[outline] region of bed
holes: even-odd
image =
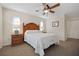
[[[38,25],[34,23],[29,23],[25,25],[23,25],[23,28],[24,32],[23,30],[24,36],[24,41],[31,45],[35,50],[35,53],[39,54],[41,56],[45,55],[44,54],[44,49],[48,48],[50,45],[57,43],[59,43],[59,41],[56,36],[57,35],[55,35],[52,33],[44,33],[40,31],[39,30],[39,25]]]

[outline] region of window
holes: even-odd
[[[17,29],[20,33],[20,18],[16,16],[17,17],[13,17],[13,22],[12,23],[13,27],[13,31],[14,33]]]

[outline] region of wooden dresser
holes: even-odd
[[[22,44],[24,40],[23,39],[23,35],[21,34],[17,34],[19,35],[13,35],[11,36],[12,40],[12,46],[20,44]]]

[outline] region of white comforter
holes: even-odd
[[[25,41],[30,44],[34,49],[35,47],[35,53],[37,53],[42,56],[44,55],[44,49],[48,48],[49,46],[55,43],[59,42],[57,38],[54,34],[50,33],[28,33],[26,34],[25,32],[24,41]]]

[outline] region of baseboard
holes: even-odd
[[[12,44],[10,43],[5,43],[7,44],[3,44],[3,46],[8,46]]]
[[[69,39],[79,39],[79,38],[66,38]]]
[[[68,39],[64,39],[62,40],[58,40],[61,41],[66,41]]]

